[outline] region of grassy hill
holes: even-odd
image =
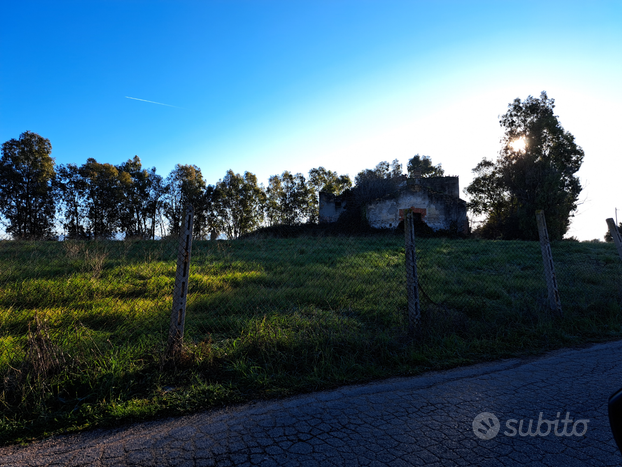
[[[175,363],[164,359],[175,276],[177,243],[165,241],[112,242],[0,242],[0,441],[9,443],[53,433],[196,411],[227,403],[294,394],[390,376],[418,374],[425,371],[622,337],[622,264],[612,244],[559,242],[552,245],[564,316],[556,319],[548,310],[539,243],[432,238],[418,239],[417,248],[424,330],[416,340],[407,338],[404,238],[398,235],[361,237],[252,238],[232,241],[197,242],[193,244],[184,350]]]

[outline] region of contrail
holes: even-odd
[[[126,98],[140,101],[157,104],[160,105],[172,107],[176,108],[180,108],[179,107],[167,104],[157,102],[153,101],[136,98],[127,96],[125,96]]]

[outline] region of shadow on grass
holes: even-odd
[[[148,245],[115,246],[99,276],[84,272],[82,277],[60,275],[58,281],[22,276],[21,284],[42,280],[35,286],[5,287],[0,298],[0,341],[4,360],[0,361],[2,420],[0,430],[7,442],[52,432],[102,426],[210,408],[218,404],[289,395],[384,377],[409,375],[491,359],[521,355],[622,336],[620,265],[609,245],[553,245],[565,317],[555,319],[548,310],[538,242],[495,242],[437,239],[417,239],[421,286],[427,296],[421,295],[423,331],[416,341],[406,337],[406,301],[403,239],[396,236],[352,238],[251,239],[227,242],[198,242],[194,243],[183,353],[173,365],[164,364],[162,356],[168,327],[174,265],[160,250],[150,255]],[[60,363],[36,366],[31,349],[37,348]],[[31,338],[36,317],[47,320],[47,337]],[[34,250],[29,246],[18,258],[24,262]],[[74,284],[82,284],[83,289],[63,290]]]

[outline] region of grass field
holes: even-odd
[[[256,239],[193,243],[184,351],[174,363],[164,358],[175,275],[177,242],[0,242],[0,439],[3,445],[60,432],[191,412],[228,403],[288,395],[391,376],[412,375],[431,370],[622,337],[622,264],[612,244],[561,242],[552,244],[564,316],[556,319],[548,310],[539,243],[471,240],[418,239],[417,248],[424,330],[416,340],[407,338],[406,295],[403,235],[362,237],[315,237],[291,239]]]

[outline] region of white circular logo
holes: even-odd
[[[473,421],[473,431],[475,435],[479,438],[484,440],[488,440],[496,437],[500,429],[500,423],[497,417],[492,413],[487,412],[483,412],[476,416]]]

